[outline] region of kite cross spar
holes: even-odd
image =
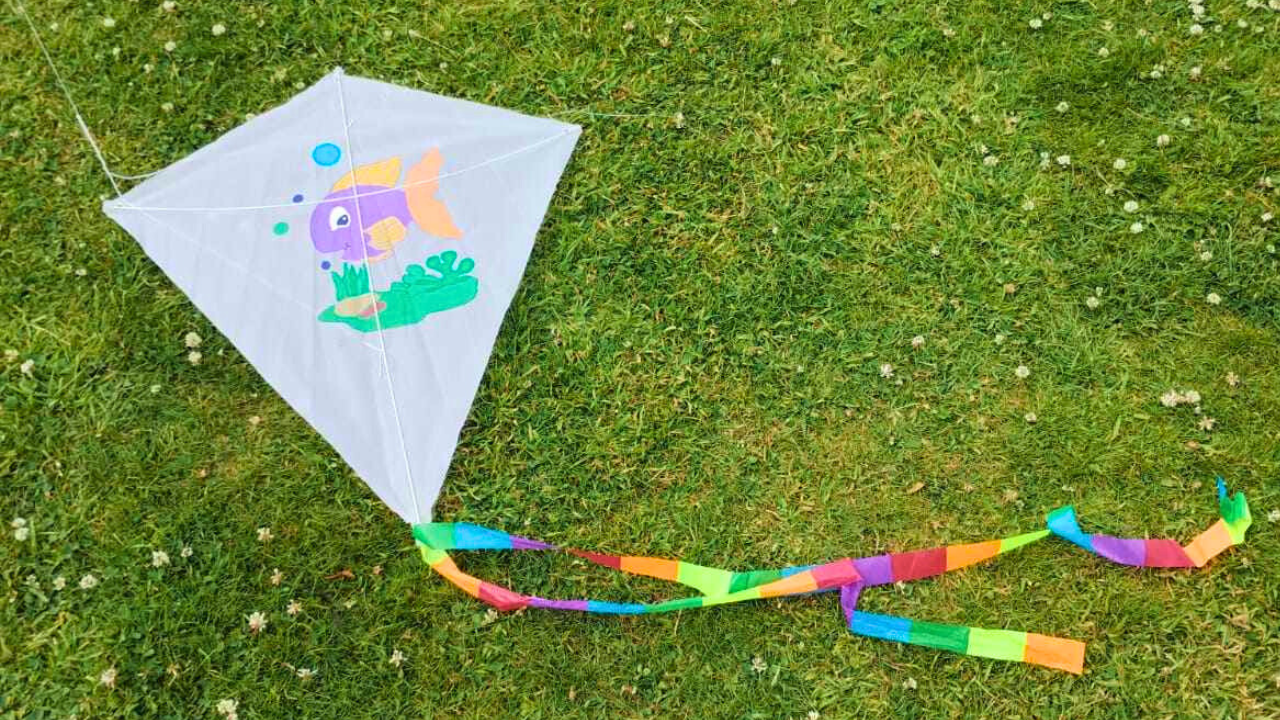
[[[990,658],[1031,663],[1076,673],[1083,672],[1084,643],[1039,634],[938,624],[859,611],[856,603],[863,588],[922,579],[959,569],[1055,535],[1113,562],[1140,567],[1195,568],[1244,539],[1251,518],[1243,493],[1230,497],[1218,482],[1220,520],[1184,547],[1173,541],[1120,538],[1082,532],[1070,507],[1051,512],[1044,529],[999,540],[778,569],[735,572],[673,560],[563,549],[598,565],[687,585],[699,595],[650,604],[538,598],[479,580],[459,570],[448,551],[560,550],[549,544],[466,523],[431,522],[431,513],[505,313],[521,280],[536,234],[581,131],[578,126],[333,72],[297,95],[157,173],[129,177],[112,171],[25,9],[18,5],[116,196],[102,205],[278,393],[325,438],[374,492],[409,525],[426,564],[451,583],[501,611],[530,607],[604,614],[639,615],[838,590],[847,626],[855,634]],[[144,180],[124,193],[117,180]]]

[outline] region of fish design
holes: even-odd
[[[310,220],[310,235],[315,249],[321,253],[341,253],[341,259],[348,262],[379,261],[390,256],[395,245],[405,239],[409,225],[415,223],[425,232],[438,237],[450,239],[460,238],[462,233],[453,222],[447,208],[436,196],[439,186],[438,178],[443,159],[439,149],[431,149],[407,171],[403,187],[395,187],[401,172],[400,157],[359,167],[338,180],[329,193],[313,210]]]

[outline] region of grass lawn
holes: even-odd
[[[458,448],[436,515],[605,552],[665,555],[712,566],[750,569],[996,538],[1041,528],[1046,511],[1073,502],[1092,531],[1187,540],[1216,520],[1215,474],[1249,495],[1256,523],[1248,541],[1198,572],[1119,568],[1054,539],[942,579],[864,592],[861,608],[930,621],[1063,635],[1089,642],[1084,676],[859,638],[844,630],[833,595],[628,619],[533,611],[498,616],[428,572],[407,531],[98,207],[109,188],[18,14],[0,10],[0,413],[0,718],[216,718],[223,699],[248,718],[1231,718],[1280,716],[1280,253],[1280,80],[1280,12],[1254,2],[1210,0],[1198,19],[1184,2],[805,0],[713,2],[203,2],[26,0],[115,169],[138,174],[175,161],[341,65],[350,73],[581,123],[586,130],[556,196]],[[536,594],[642,601],[667,597],[671,589],[557,557],[458,554],[468,572]],[[1199,407],[1161,405],[1167,390],[1198,391]],[[201,363],[188,363],[185,334],[201,335]],[[269,624],[253,635],[245,619],[257,611]]]

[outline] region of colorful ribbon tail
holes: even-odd
[[[1047,527],[1050,532],[1095,554],[1120,564],[1139,567],[1174,568],[1203,567],[1213,558],[1234,545],[1242,544],[1252,520],[1245,494],[1238,492],[1229,497],[1224,481],[1218,477],[1217,485],[1220,519],[1209,528],[1184,546],[1170,539],[1121,538],[1107,535],[1085,533],[1080,527],[1073,507],[1068,506],[1052,511],[1047,518]]]

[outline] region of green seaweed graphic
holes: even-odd
[[[368,270],[347,264],[341,273],[331,272],[335,290],[335,302],[319,315],[319,321],[343,323],[360,332],[375,332],[380,322],[383,330],[414,324],[431,314],[462,306],[474,299],[479,289],[478,280],[470,274],[475,267],[475,262],[469,258],[458,260],[458,254],[451,250],[426,258],[424,265],[410,265],[400,280],[392,283],[387,290],[370,292]]]

